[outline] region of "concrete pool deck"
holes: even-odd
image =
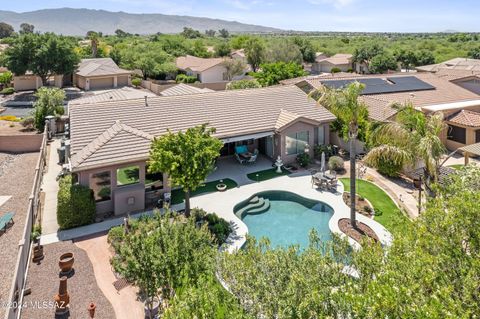
[[[234,231],[227,241],[227,250],[232,252],[241,248],[245,242],[248,231],[247,226],[234,213],[234,206],[238,203],[257,193],[265,191],[285,191],[292,192],[307,198],[323,202],[331,206],[334,210],[334,214],[329,222],[329,227],[332,232],[337,234],[343,237],[347,236],[339,230],[338,223],[339,219],[350,217],[350,209],[344,202],[342,196],[344,189],[343,184],[338,181],[337,192],[323,191],[316,189],[311,183],[311,175],[307,172],[303,172],[279,177],[264,181],[240,186],[221,193],[220,192],[205,194],[191,198],[191,207],[196,207],[201,208],[211,213],[215,213],[226,220],[232,223]],[[375,232],[384,246],[389,246],[392,241],[392,236],[383,226],[374,220],[357,213],[357,220],[366,224],[372,228]],[[360,248],[360,244],[348,236],[349,241],[353,247]]]

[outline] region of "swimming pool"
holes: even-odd
[[[309,234],[312,228],[316,230],[321,240],[326,241],[331,240],[331,233],[328,223],[334,212],[330,206],[322,202],[308,199],[294,193],[283,191],[266,191],[255,194],[246,200],[239,203],[234,207],[234,213],[247,225],[249,235],[253,236],[257,239],[264,237],[269,239],[272,247],[287,247],[291,245],[299,245],[301,249],[307,248],[309,243]]]

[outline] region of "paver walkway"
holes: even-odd
[[[49,234],[56,233],[59,228],[57,222],[57,218],[56,214],[57,210],[57,194],[59,189],[58,182],[56,179],[58,174],[62,171],[62,166],[58,164],[57,148],[59,148],[61,144],[61,139],[54,139],[49,146],[49,155],[47,161],[47,172],[44,174],[42,184],[42,189],[45,194],[45,200],[42,218],[42,234]]]
[[[110,302],[114,310],[116,319],[144,318],[144,314],[143,303],[137,299],[138,289],[130,285],[117,292],[113,284],[117,280],[114,275],[110,263],[111,254],[110,251],[110,246],[107,241],[107,235],[103,235],[77,241],[75,241],[75,245],[84,250],[87,254],[93,266],[96,282],[98,286],[105,296]]]

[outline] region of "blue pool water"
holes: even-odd
[[[240,216],[248,228],[249,235],[258,239],[265,237],[269,239],[272,247],[287,247],[291,245],[299,245],[301,249],[307,248],[309,243],[309,237],[310,231],[314,228],[322,241],[326,241],[331,240],[331,233],[328,225],[329,221],[333,214],[333,209],[325,203],[311,200],[292,193],[279,191],[269,191],[256,194],[259,198],[269,199],[270,207],[266,211],[256,214],[249,214],[248,211]],[[248,204],[248,200],[240,203],[235,208],[236,213]]]

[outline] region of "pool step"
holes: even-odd
[[[269,209],[270,205],[270,201],[267,199],[263,199],[265,198],[255,196],[241,209],[235,214],[240,218],[242,218],[247,214],[257,214],[262,213]]]

